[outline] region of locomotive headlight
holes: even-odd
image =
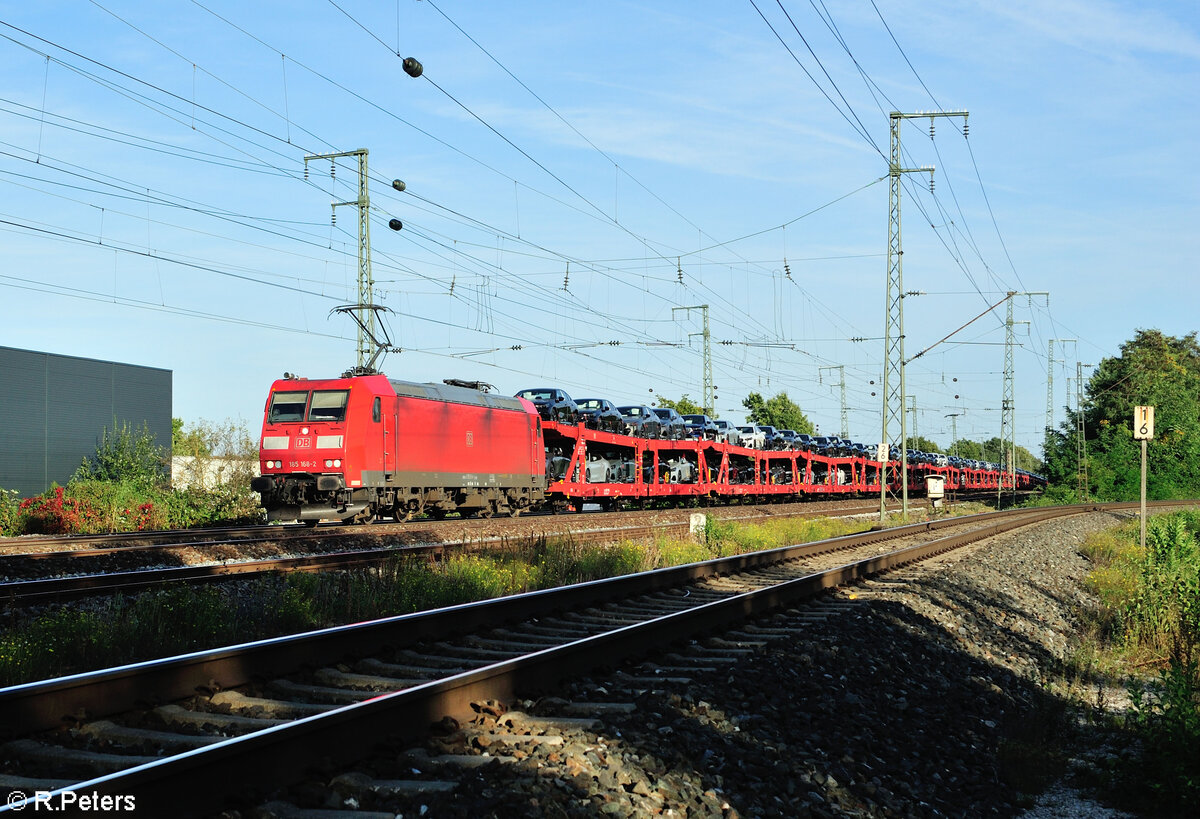
[[[342,464],[341,460],[336,458],[333,462],[333,466],[336,468],[340,468]]]
[[[333,466],[333,461],[329,459],[325,459],[324,466],[327,468],[332,468]]]
[[[305,427],[301,427],[301,434],[304,435],[308,435],[309,433],[309,428]]]

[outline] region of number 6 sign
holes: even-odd
[[[1150,440],[1154,438],[1154,406],[1136,406],[1134,414],[1133,437],[1136,440]]]

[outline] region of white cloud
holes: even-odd
[[[1130,7],[1102,0],[1010,0],[1005,3],[982,3],[982,7],[994,14],[1007,18],[1046,37],[1092,53],[1127,56],[1137,52],[1179,56],[1195,59],[1200,58],[1200,38],[1186,20],[1176,19],[1163,11],[1140,4]],[[1196,9],[1192,3],[1182,3],[1179,8]]]

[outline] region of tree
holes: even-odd
[[[922,436],[916,436],[907,438],[907,449],[912,450],[916,450],[931,453],[942,453],[941,448],[933,441]]]
[[[704,414],[704,408],[698,405],[690,399],[688,395],[684,394],[678,401],[673,401],[663,396],[659,395],[657,399],[657,406],[667,408],[673,408],[681,415],[700,414]],[[710,417],[714,418],[718,417],[714,414]]]
[[[173,452],[177,459],[179,485],[197,488],[208,488],[221,484],[248,486],[258,462],[258,442],[243,424],[228,419],[220,423],[199,420],[189,429],[185,429],[181,420],[174,430]]]
[[[1085,449],[1088,461],[1089,493],[1103,500],[1134,500],[1140,492],[1140,448],[1132,439],[1132,420],[1135,405],[1155,405],[1156,438],[1148,443],[1147,492],[1152,499],[1193,497],[1200,492],[1200,473],[1194,466],[1200,459],[1200,349],[1195,331],[1179,339],[1155,330],[1138,330],[1134,338],[1122,344],[1120,356],[1102,359],[1084,388]],[[1077,411],[1072,410],[1060,428],[1046,437],[1046,473],[1049,480],[1074,490],[1078,466]]]
[[[816,430],[800,407],[789,399],[786,392],[782,392],[770,399],[764,399],[762,395],[752,391],[743,402],[743,406],[748,410],[747,419],[750,424],[768,425],[780,429],[789,429],[801,434],[811,434]]]
[[[196,427],[189,431],[184,430],[185,422],[179,418],[172,418],[172,455],[177,456],[186,456],[199,457],[212,455],[210,437],[202,427]]]

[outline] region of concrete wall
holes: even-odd
[[[247,465],[235,463],[227,459],[218,457],[197,459],[192,456],[175,456],[171,458],[172,476],[172,488],[177,489],[184,489],[190,486],[201,489],[211,489],[230,480],[232,475],[238,474]],[[258,461],[254,461],[250,466],[251,477],[256,477],[260,473]],[[241,488],[249,493],[249,481],[246,480]]]

